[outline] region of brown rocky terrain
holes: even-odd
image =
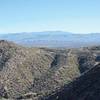
[[[59,49],[39,48],[33,48],[23,47],[19,45],[7,41],[1,40],[0,43],[0,96],[1,98],[10,99],[24,99],[41,100],[42,98],[45,100],[45,97],[52,94],[59,90],[66,85],[66,86],[70,84],[76,79],[79,77],[84,76],[87,72],[93,68],[99,63],[100,59],[100,48],[98,47],[94,47],[75,49]],[[48,99],[51,100],[57,100],[55,99]],[[64,99],[58,99],[61,100],[66,100]],[[78,100],[82,100],[80,99],[75,99]],[[69,99],[67,100],[71,100],[73,99]]]

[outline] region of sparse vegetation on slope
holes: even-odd
[[[0,43],[0,95],[2,98],[19,99],[27,99],[31,98],[34,100],[38,100],[43,97],[47,95],[51,94],[58,90],[66,84],[67,85],[68,84],[78,77],[83,73],[92,68],[96,63],[96,62],[99,62],[99,58],[100,51],[96,49],[85,48],[77,49],[58,49],[38,48],[29,48],[20,46],[11,42],[6,42],[8,41],[1,40]],[[98,61],[97,60],[98,57]]]

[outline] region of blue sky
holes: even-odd
[[[56,31],[56,30],[73,32],[76,33],[85,33],[96,32],[100,32],[100,0],[0,0],[0,33],[24,32],[48,31]]]

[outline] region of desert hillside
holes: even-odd
[[[7,41],[1,40],[0,43],[0,98],[11,99],[22,99],[43,100],[48,99],[46,100],[56,100],[55,97],[51,99],[50,99],[52,94],[56,94],[60,90],[61,93],[62,88],[67,87],[64,89],[68,88],[69,84],[74,84],[72,83],[78,84],[77,87],[73,88],[73,90],[77,88],[76,92],[71,92],[76,94],[74,95],[78,95],[77,91],[81,91],[80,88],[85,89],[84,84],[89,84],[86,79],[88,79],[90,74],[88,76],[88,73],[92,73],[94,69],[95,70],[97,70],[93,72],[97,73],[96,75],[100,76],[98,73],[99,69],[98,65],[100,61],[100,48],[99,46],[95,47],[91,47],[76,49],[60,49],[38,48],[24,47]],[[85,99],[80,99],[82,94],[82,97],[84,97],[86,92],[84,91],[77,100],[83,100]],[[97,76],[91,76],[91,80],[96,78]],[[67,94],[64,93],[65,98],[67,98]],[[87,88],[87,92],[90,92],[90,87],[89,90]],[[56,99],[59,100],[67,100],[65,99]],[[73,91],[72,88],[68,91]],[[76,83],[75,79],[79,81]],[[72,99],[67,99],[70,100],[74,100]],[[93,88],[91,85],[91,89]],[[82,83],[79,82],[83,81],[82,82]],[[86,81],[85,83],[83,82]],[[93,81],[88,81],[91,82]]]

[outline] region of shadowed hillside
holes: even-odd
[[[100,64],[95,66],[94,67],[84,74],[78,78],[74,81],[67,85],[66,85],[58,91],[50,96],[49,95],[46,99],[45,97],[45,100],[99,100],[100,98]]]

